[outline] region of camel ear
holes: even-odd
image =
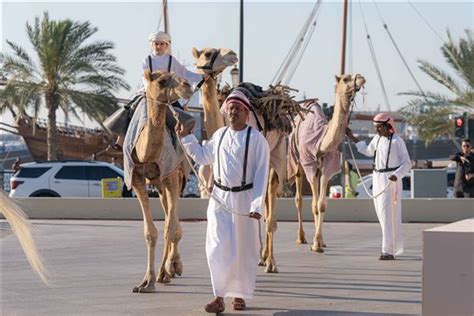
[[[197,48],[193,47],[192,51],[193,55],[197,60],[201,54],[201,53]]]
[[[341,76],[336,75],[335,77],[336,81],[337,84],[340,80],[341,78]]]
[[[144,77],[147,82],[151,82],[152,80],[152,75],[150,71],[151,70],[146,69],[145,71],[144,69]]]

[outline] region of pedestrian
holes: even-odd
[[[456,198],[465,198],[474,197],[474,154],[472,151],[472,145],[470,139],[463,139],[461,145],[461,151],[449,157],[451,161],[452,160],[456,162],[456,170],[454,184],[454,194]]]
[[[20,157],[17,157],[13,164],[12,163],[11,168],[15,174],[19,169],[20,171],[22,161]]]
[[[175,58],[171,54],[171,39],[170,35],[161,31],[150,33],[148,39],[151,49],[151,53],[144,58],[142,62],[142,67],[143,71],[149,70],[152,73],[159,70],[174,73],[178,76],[186,80],[192,85],[203,79],[204,75],[198,74],[188,70]],[[143,86],[137,92],[136,96],[132,98],[131,102],[124,110],[120,109],[109,117],[104,124],[110,131],[118,135],[114,145],[110,147],[117,151],[122,151],[123,144],[129,121],[133,114],[133,112],[140,102],[145,93],[148,82],[142,77]],[[182,110],[182,107],[177,100],[173,105],[179,114],[182,121],[190,122],[189,125],[194,125],[194,117]],[[167,126],[174,129],[175,121],[172,114],[167,110]]]
[[[260,220],[264,205],[269,168],[269,146],[263,135],[257,130],[247,125],[249,114],[249,102],[246,96],[240,91],[233,91],[226,99],[220,111],[226,115],[230,125],[217,130],[209,141],[200,145],[194,135],[185,132],[181,125],[178,125],[178,134],[181,138],[186,152],[199,164],[213,164],[214,176],[214,186],[207,210],[207,221],[206,252],[215,298],[205,306],[205,310],[210,313],[219,313],[225,310],[224,297],[233,297],[232,306],[234,310],[244,310],[246,306],[245,299],[252,299],[255,289],[256,271],[260,255],[259,233],[262,229]],[[227,208],[231,209],[232,214]]]
[[[382,253],[379,258],[381,260],[394,260],[396,256],[402,254],[404,249],[401,222],[401,206],[402,178],[407,175],[411,167],[411,163],[405,143],[402,138],[397,135],[395,129],[394,120],[387,113],[379,113],[373,119],[373,123],[375,127],[377,134],[368,145],[363,141],[359,141],[348,127],[346,133],[350,140],[356,143],[356,146],[359,152],[370,157],[374,157],[373,184],[374,203],[377,216],[381,226],[382,232]]]

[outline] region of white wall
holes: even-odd
[[[142,219],[142,215],[138,200],[131,198],[106,199],[96,198],[85,199],[67,198],[22,198],[16,199],[30,218],[39,219]],[[446,223],[474,217],[474,199],[436,199],[406,199],[402,201],[403,222],[435,222]],[[368,199],[329,199],[325,217],[325,221],[372,222],[377,221],[372,200]],[[205,219],[208,200],[187,198],[178,201],[179,215],[181,219]],[[278,199],[276,207],[276,215],[278,220],[297,221],[294,199]],[[159,199],[153,198],[150,202],[155,220],[162,220],[164,216]],[[304,198],[303,219],[307,221],[312,221],[311,198]]]

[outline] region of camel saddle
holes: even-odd
[[[111,133],[119,135],[125,135],[135,110],[138,105],[144,98],[144,94],[139,94],[124,106],[119,109],[107,118],[103,123],[104,127]],[[196,123],[195,118],[184,110],[181,106],[178,101],[177,101],[172,104],[178,116],[178,119],[184,127],[186,132],[191,132]],[[174,132],[177,121],[169,108],[166,110],[166,125],[172,134],[176,134]],[[175,143],[174,138],[172,143]]]

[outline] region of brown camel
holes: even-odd
[[[286,144],[285,133],[279,130],[265,131],[265,126],[263,126],[263,131],[271,149],[269,181],[266,199],[265,222],[266,220],[266,239],[260,264],[266,266],[265,272],[278,272],[275,259],[273,253],[273,236],[277,227],[276,217],[274,212],[275,201],[286,175]],[[212,77],[204,84],[202,89],[205,124],[208,139],[219,128],[225,125],[224,117],[220,112],[220,107],[226,95],[217,95],[216,82]],[[194,50],[194,54],[197,67],[203,70],[204,73],[211,74],[211,70],[207,66],[217,50],[208,48],[201,51]],[[200,175],[204,176],[206,184],[209,190],[212,185],[212,171],[203,167],[200,170]],[[256,119],[252,114],[249,124],[257,128],[256,120],[262,123],[264,122],[259,114]],[[208,196],[201,194],[201,198]],[[201,193],[205,190],[201,189]]]
[[[177,203],[185,176],[183,159],[177,159],[176,166],[172,167],[172,172],[165,175],[160,172],[161,167],[158,162],[163,162],[160,156],[164,154],[169,156],[169,150],[176,150],[170,145],[171,141],[165,126],[165,121],[167,105],[180,98],[190,98],[192,94],[192,89],[188,82],[171,73],[159,71],[152,73],[146,70],[144,76],[148,84],[146,91],[147,109],[147,121],[140,133],[132,154],[134,165],[132,173],[132,186],[139,200],[142,210],[144,222],[144,235],[148,252],[147,268],[143,281],[133,289],[133,292],[154,292],[155,282],[168,283],[175,274],[182,275],[182,265],[178,249],[178,244],[182,234],[177,211]],[[146,186],[146,182],[158,188],[161,203],[165,213],[164,234],[164,246],[161,266],[157,278],[155,272],[155,250],[158,232],[154,224]],[[179,153],[171,153],[177,157]]]
[[[322,113],[319,106],[313,103],[312,112],[307,115],[304,120],[297,120],[295,129],[290,136],[290,157],[288,167],[288,176],[290,183],[296,181],[295,203],[298,210],[298,225],[297,244],[306,244],[305,234],[302,225],[302,219],[301,215],[303,203],[302,198],[302,187],[303,177],[305,172],[312,191],[312,211],[314,216],[315,234],[311,251],[323,253],[325,245],[323,239],[323,224],[327,203],[326,197],[328,181],[338,171],[340,154],[338,148],[343,139],[347,127],[351,103],[356,93],[365,83],[365,78],[357,74],[355,76],[345,75],[336,78],[336,93],[333,117],[328,124]],[[320,134],[316,134],[315,130],[321,130]]]

